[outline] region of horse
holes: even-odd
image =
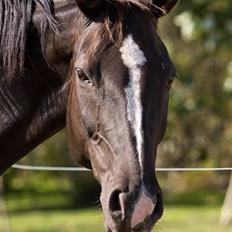
[[[167,14],[177,4],[177,0],[13,0],[0,0],[0,165],[0,174],[4,173],[8,168],[49,137],[66,127],[70,150],[75,160],[80,164],[92,170],[102,189],[100,199],[103,211],[106,228],[108,232],[151,231],[154,225],[163,214],[162,192],[155,175],[155,164],[157,148],[164,136],[167,122],[169,91],[176,76],[176,72],[167,50],[160,37],[157,28],[159,18]]]

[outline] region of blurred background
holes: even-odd
[[[157,167],[232,167],[232,7],[231,0],[189,0],[180,2],[177,8],[168,16],[161,19],[159,32],[167,46],[178,71],[178,77],[171,91],[167,134],[159,149]],[[94,232],[104,231],[103,220],[100,208],[99,197],[100,189],[91,173],[41,172],[22,171],[10,169],[4,176],[0,183],[0,232]],[[232,211],[232,179],[229,172],[211,172],[199,173],[194,172],[190,173],[157,173],[164,194],[165,204],[165,213],[155,231],[190,232],[227,232],[232,231],[231,219]],[[23,164],[42,165],[71,166],[75,165],[68,151],[65,136],[65,130],[39,147],[19,163]]]

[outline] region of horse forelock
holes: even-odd
[[[56,27],[55,21],[52,14],[52,0],[1,0],[0,3],[0,70],[1,78],[3,77],[10,80],[22,75],[24,67],[25,53],[27,37],[31,20],[32,18],[34,4],[37,4],[41,6],[41,9],[44,13],[44,19],[43,24],[44,31],[46,27],[45,25],[49,25],[54,31]]]
[[[124,28],[123,23],[128,11],[135,11],[134,5],[138,9],[146,14],[150,15],[151,7],[154,6],[151,0],[116,0],[108,6],[100,17],[102,23],[98,23],[98,18],[97,23],[93,20],[91,20],[84,15],[79,19],[77,29],[77,37],[76,35],[77,41],[77,47],[84,42],[89,43],[85,51],[85,55],[88,57],[95,57],[96,52],[103,50],[108,44],[112,42],[115,44],[119,44],[123,42],[123,32]],[[112,19],[112,12],[114,17],[113,22]],[[137,16],[137,14],[134,15]]]

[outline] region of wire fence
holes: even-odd
[[[36,171],[45,171],[64,172],[90,172],[91,170],[85,168],[79,167],[71,167],[51,166],[40,166],[26,165],[16,164],[12,166],[12,168],[21,170]],[[156,171],[159,172],[215,172],[213,171],[222,172],[227,172],[232,171],[232,167],[223,167],[207,168],[201,167],[203,168],[156,168]]]

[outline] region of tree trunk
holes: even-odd
[[[3,192],[4,192],[3,177],[0,177],[0,232],[10,232],[10,228],[9,219],[7,213],[6,205],[5,204]]]
[[[232,171],[231,173],[230,180],[226,194],[222,209],[220,219],[220,223],[227,226],[228,225],[232,222]]]

